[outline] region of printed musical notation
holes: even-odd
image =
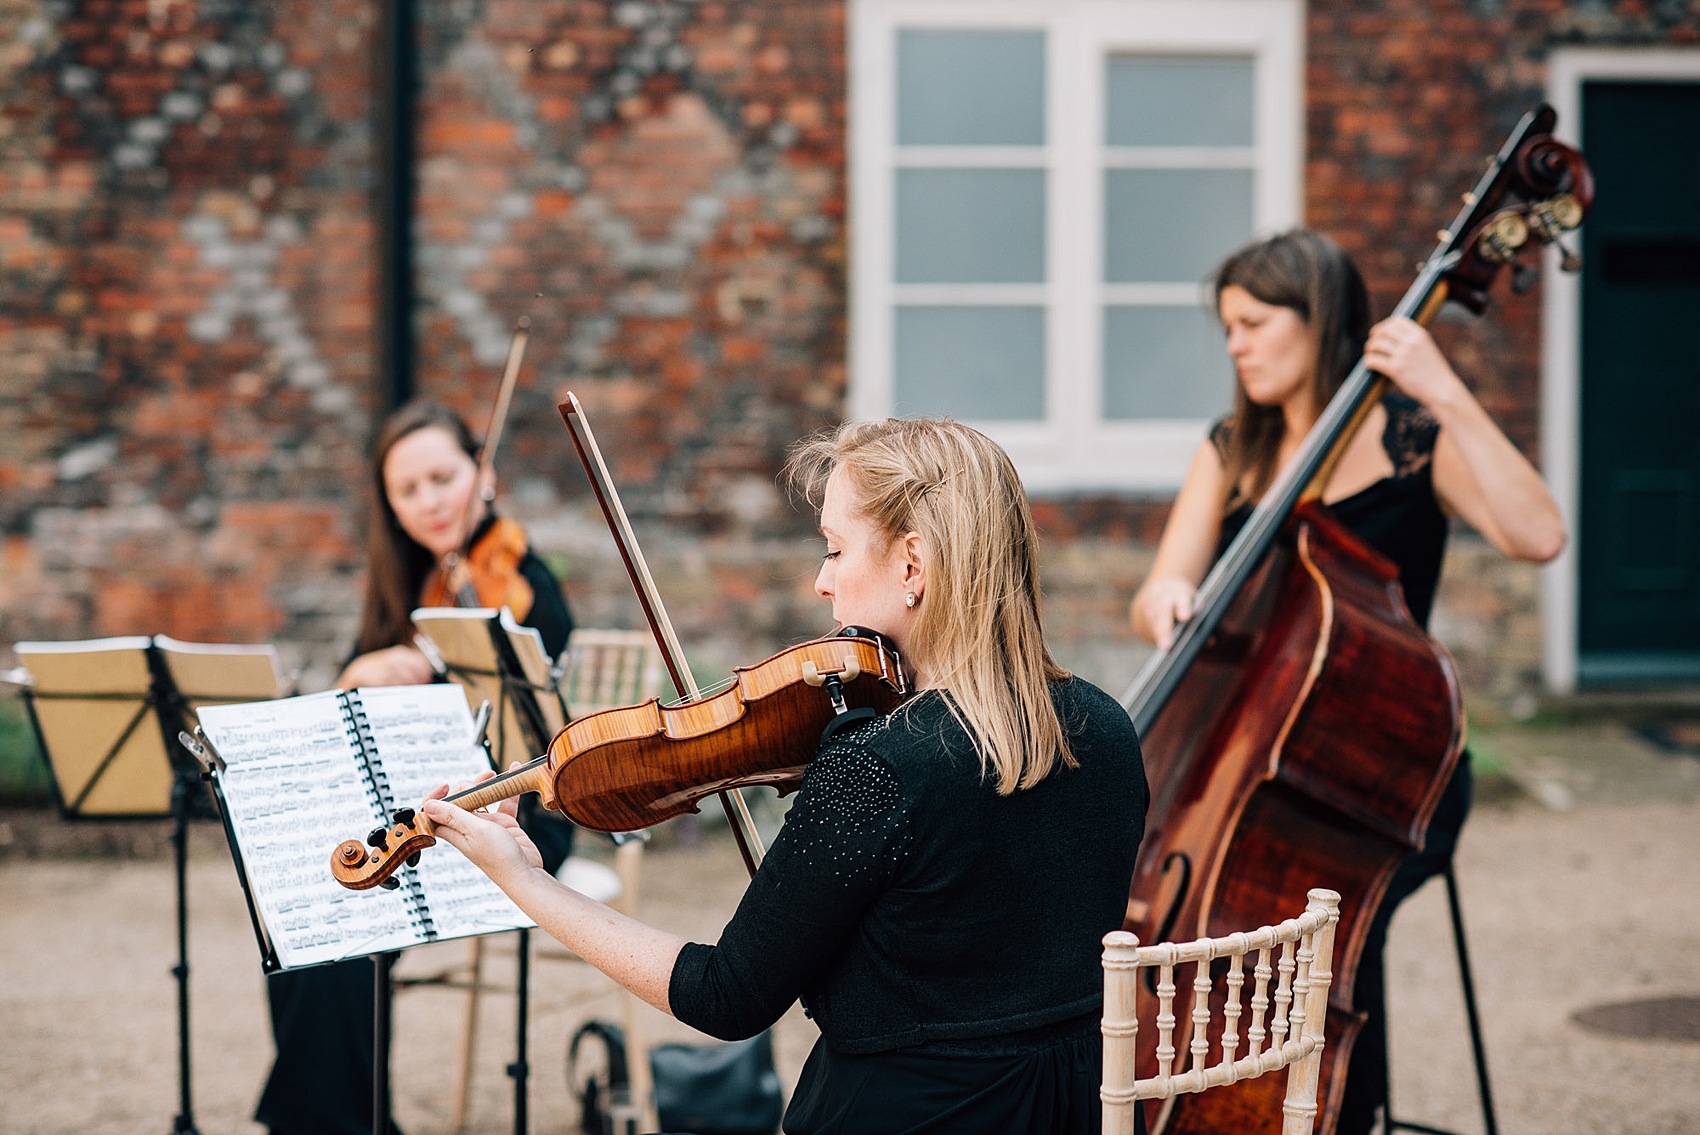
[[[215,783],[253,904],[257,931],[269,967],[291,969],[438,940],[532,925],[530,921],[475,867],[445,842],[426,850],[417,867],[402,870],[400,888],[350,891],[330,875],[331,852],[339,843],[385,825],[395,807],[415,807],[431,787],[468,781],[490,766],[482,748],[474,743],[472,718],[457,686],[436,685],[337,691],[258,703],[204,707],[200,725],[226,764]]]

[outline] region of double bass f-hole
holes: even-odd
[[[1159,882],[1166,881],[1178,867],[1179,879],[1174,896],[1164,912],[1154,939],[1155,942],[1170,942],[1177,922],[1189,899],[1192,886],[1193,864],[1190,855],[1184,850],[1174,850],[1163,861],[1159,875]],[[1150,992],[1156,994],[1157,975],[1155,968],[1148,968],[1145,975]]]

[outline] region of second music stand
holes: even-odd
[[[186,874],[189,821],[216,816],[210,795],[202,787],[199,766],[176,742],[177,733],[194,725],[194,707],[214,701],[236,701],[277,695],[283,683],[272,647],[189,643],[162,636],[128,636],[68,642],[19,642],[14,648],[23,666],[7,678],[21,687],[27,711],[48,767],[60,815],[69,820],[128,820],[173,818],[178,961],[171,971],[178,983],[179,1111],[171,1128],[175,1135],[198,1135],[193,1116],[189,1009]]]

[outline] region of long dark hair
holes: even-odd
[[[1222,291],[1237,284],[1263,303],[1291,309],[1307,324],[1318,359],[1312,378],[1317,407],[1326,405],[1362,356],[1370,325],[1368,292],[1360,274],[1346,253],[1331,239],[1310,229],[1295,229],[1246,246],[1229,256],[1215,272],[1214,295],[1219,309]],[[1223,457],[1232,500],[1258,501],[1276,474],[1275,461],[1285,425],[1280,407],[1253,404],[1242,385],[1236,385],[1235,403]]]
[[[441,404],[417,399],[399,408],[386,420],[375,441],[368,477],[373,509],[368,544],[366,592],[356,652],[360,654],[408,642],[415,631],[410,618],[426,579],[437,563],[431,552],[414,541],[403,529],[388,499],[384,477],[384,464],[391,449],[404,438],[421,429],[435,427],[445,430],[465,453],[476,462],[481,448],[460,416]]]

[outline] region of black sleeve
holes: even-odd
[[[551,659],[558,658],[565,648],[574,623],[560,583],[544,562],[532,552],[528,551],[519,564],[520,572],[530,585],[533,592],[532,608],[521,623],[540,631],[545,650]]]
[[[742,1039],[769,1027],[826,973],[899,869],[909,845],[908,811],[897,774],[881,756],[858,744],[832,744],[815,757],[783,825],[717,945],[687,944],[677,960],[670,980],[669,999],[674,1016],[690,1026],[722,1039]]]

